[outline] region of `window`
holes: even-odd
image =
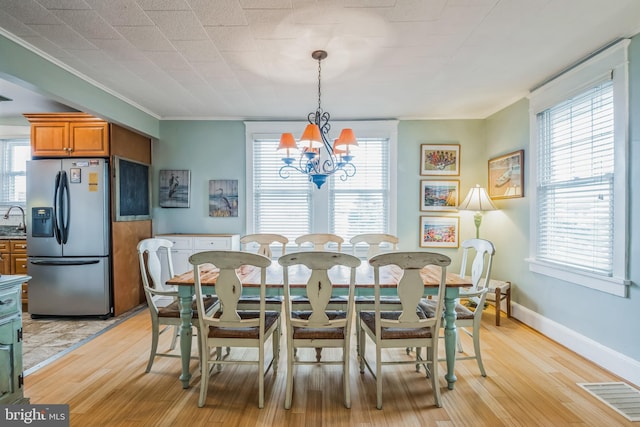
[[[276,151],[281,133],[286,129],[301,134],[306,123],[264,122],[246,122],[247,146],[247,194],[252,195],[248,198],[247,233],[276,233],[286,235],[292,243],[299,235],[310,233],[334,233],[343,237],[347,246],[350,238],[359,233],[395,233],[395,191],[390,191],[395,185],[395,163],[397,122],[393,121],[376,122],[332,123],[337,128],[352,127],[358,138],[358,147],[353,161],[357,169],[356,175],[343,182],[337,174],[333,176],[319,189],[309,182],[306,175],[293,171],[287,179],[280,178],[279,171],[283,164],[280,153]]]
[[[531,210],[531,270],[537,272],[621,296],[626,296],[628,282],[626,278],[626,184],[627,110],[626,43],[622,42],[602,52],[532,93],[531,98],[533,171],[535,188]]]
[[[30,159],[31,154],[30,149],[30,143],[28,139],[0,139],[0,148],[2,155],[0,165],[0,185],[1,189],[0,196],[0,203],[9,205],[14,204],[24,205],[26,201],[26,161]]]

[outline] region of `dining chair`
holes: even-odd
[[[396,252],[399,241],[398,237],[390,234],[376,233],[371,233],[367,234],[361,234],[353,236],[350,240],[350,242],[353,246],[353,254],[356,255],[357,244],[364,243],[368,245],[367,258],[368,259],[376,255],[381,252],[381,244],[390,244],[392,250]]]
[[[471,337],[473,341],[474,351],[473,355],[457,356],[455,360],[476,360],[482,376],[486,376],[481,355],[480,342],[480,331],[482,315],[484,311],[486,298],[489,290],[485,283],[490,283],[490,278],[495,247],[490,241],[482,239],[469,239],[461,243],[462,252],[460,276],[467,277],[467,263],[470,256],[474,256],[471,264],[470,275],[472,286],[460,291],[460,301],[456,303],[456,324],[458,332],[458,353],[464,353],[460,336],[460,332],[464,333]],[[423,300],[420,305],[428,316],[436,316],[435,305],[431,300]]]
[[[452,260],[445,255],[429,252],[393,252],[376,255],[368,261],[374,269],[374,311],[364,310],[359,313],[358,321],[359,333],[359,357],[360,372],[364,374],[365,366],[376,380],[376,407],[382,410],[382,395],[383,389],[382,366],[402,364],[423,365],[430,378],[436,406],[441,408],[438,367],[438,333],[441,325],[446,283],[446,269]],[[396,265],[404,272],[397,286],[397,293],[401,303],[401,309],[390,309],[381,304],[380,268],[389,265]],[[435,305],[435,316],[429,317],[418,306],[424,294],[424,283],[420,273],[421,269],[430,265],[441,266],[441,273]],[[393,358],[391,353],[387,353],[383,360],[382,349],[416,347],[415,360],[404,357],[404,359]],[[367,337],[375,344],[375,366],[371,365],[367,359],[367,351],[366,347]],[[426,358],[422,358],[421,351],[422,347],[426,348]]]
[[[341,365],[343,370],[343,382],[344,404],[346,408],[351,408],[350,385],[350,360],[349,353],[355,289],[356,269],[361,263],[360,259],[348,254],[320,251],[308,252],[303,252],[288,254],[279,258],[278,262],[283,267],[284,283],[284,296],[287,337],[287,372],[285,408],[290,410],[292,403],[294,366],[320,364]],[[309,304],[304,306],[293,303],[295,297],[289,282],[289,267],[304,265],[311,270],[311,276],[301,291],[304,298],[308,299]],[[328,274],[328,270],[337,266],[349,267],[348,294],[346,304],[333,305],[331,301],[337,292]],[[317,356],[315,361],[297,354],[298,348],[313,348],[317,350],[324,348],[342,348],[341,359],[320,360]]]
[[[280,243],[282,246],[282,250],[281,254],[284,255],[286,250],[286,245],[289,241],[289,239],[283,235],[277,234],[257,233],[259,234],[251,234],[241,237],[240,242],[243,246],[243,249],[246,250],[248,245],[252,243],[258,244],[259,246],[257,253],[265,256],[272,259],[272,253],[270,245],[274,243]]]
[[[337,252],[341,252],[342,243],[345,242],[343,238],[337,235],[328,233],[312,233],[299,236],[294,242],[298,245],[298,249],[301,250],[304,243],[312,243],[314,246],[313,251],[324,251],[327,244],[333,243],[337,244]]]
[[[148,238],[139,242],[137,246],[140,269],[146,300],[151,318],[152,340],[149,360],[145,372],[150,372],[156,356],[180,358],[180,354],[158,353],[157,349],[160,335],[168,330],[174,330],[169,350],[174,351],[181,324],[180,315],[180,307],[177,289],[173,286],[168,286],[162,282],[161,277],[163,263],[168,272],[168,277],[173,277],[174,273],[171,252],[174,243],[169,240],[160,238]],[[203,304],[209,311],[217,302],[217,296],[207,296]],[[195,313],[191,324],[197,328],[197,314]],[[195,300],[191,309],[196,312]],[[161,331],[160,326],[165,326]]]
[[[219,371],[225,364],[247,364],[256,365],[259,370],[258,408],[264,408],[264,378],[271,367],[276,373],[278,361],[281,317],[279,311],[266,311],[266,269],[271,263],[270,259],[262,255],[236,251],[206,251],[190,255],[189,262],[193,265],[197,311],[200,330],[200,350],[201,379],[198,406],[203,407],[205,403],[211,375],[216,365]],[[243,287],[236,270],[247,266],[260,268],[260,301],[256,309],[246,310],[239,309],[238,303],[243,292]],[[214,264],[220,271],[215,283],[215,290],[221,305],[212,313],[205,312],[199,266],[205,264]],[[222,358],[222,347],[256,348],[258,352],[258,359],[235,358],[228,354]],[[271,337],[272,357],[265,369],[265,347]],[[229,393],[230,389],[225,389],[223,393]]]

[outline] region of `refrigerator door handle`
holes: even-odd
[[[58,261],[40,260],[30,260],[29,263],[36,265],[44,265],[59,266],[82,265],[86,265],[95,264],[99,263],[99,260],[62,260]]]
[[[65,244],[67,243],[69,234],[70,212],[70,198],[69,185],[67,177],[66,171],[62,170],[61,173],[61,189],[60,198],[61,216],[62,238],[62,243]]]
[[[55,183],[53,203],[53,223],[54,235],[58,244],[62,243],[61,235],[61,231],[59,225],[61,222],[58,217],[59,209],[60,192],[61,190],[60,186],[61,172],[57,172],[55,179]]]

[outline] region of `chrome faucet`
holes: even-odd
[[[9,215],[11,211],[13,208],[17,208],[21,211],[22,215],[22,222],[23,223],[18,226],[17,230],[26,233],[27,229],[26,228],[26,223],[25,212],[24,210],[21,206],[16,205],[10,206],[4,216],[4,219],[9,219]]]

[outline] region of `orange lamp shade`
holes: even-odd
[[[341,133],[338,139],[336,140],[335,145],[349,145],[356,146],[358,145],[357,140],[352,129],[350,128],[344,128],[346,129],[342,129]]]
[[[300,140],[301,145],[306,146],[310,148],[319,148],[323,146],[323,143],[320,130],[317,124],[308,124],[306,127]]]
[[[347,152],[347,151],[340,148],[338,142],[340,140],[336,139],[334,142],[333,147],[333,152],[335,155],[339,155],[346,154]]]
[[[289,150],[291,149],[296,150],[298,149],[297,144],[294,137],[292,133],[283,133],[281,136],[280,142],[278,147],[277,150]]]

